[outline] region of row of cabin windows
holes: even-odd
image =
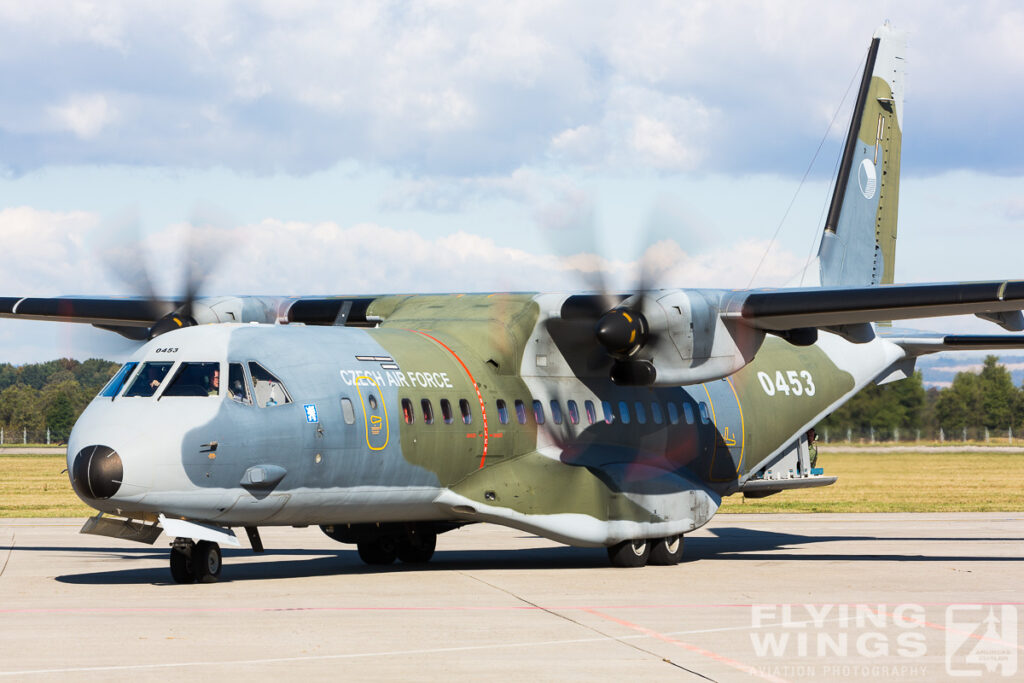
[[[626,401],[620,401],[614,404],[602,400],[601,405],[604,423],[611,424],[615,422],[645,424],[650,420],[653,424],[679,424],[681,420],[688,424],[694,424],[698,418],[704,424],[710,424],[712,420],[706,403],[698,402],[696,415],[692,404],[685,402],[679,404],[672,402],[667,403],[634,401],[632,405]],[[549,402],[551,422],[560,426],[565,421],[573,425],[579,424],[582,416],[590,426],[598,421],[595,403],[590,400],[583,401],[583,413],[575,400],[567,400],[564,412],[561,404],[557,399]],[[533,400],[529,408],[523,400],[515,399],[513,405],[516,421],[522,425],[527,424],[531,413],[534,422],[539,425],[545,424],[547,417],[543,401]],[[420,400],[420,413],[423,424],[434,424],[435,418],[432,401],[425,398]],[[401,402],[405,424],[413,424],[416,420],[413,401],[404,397]],[[452,424],[455,420],[449,399],[440,399],[441,419],[445,424]],[[500,423],[504,425],[510,423],[510,412],[505,400],[497,398],[496,407]],[[459,399],[461,421],[467,425],[472,423],[472,412],[469,400]]]

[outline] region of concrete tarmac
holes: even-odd
[[[337,544],[315,528],[262,529],[266,554],[227,549],[221,583],[177,586],[169,581],[167,537],[150,546],[76,533],[82,520],[0,520],[0,680],[511,680],[856,680],[931,681],[977,674],[986,681],[1021,676],[1024,671],[1024,514],[1018,513],[925,514],[719,515],[706,527],[686,537],[686,560],[676,567],[610,568],[604,550],[567,548],[519,531],[482,524],[441,535],[434,560],[428,565],[363,566],[352,546]]]

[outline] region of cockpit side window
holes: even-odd
[[[105,386],[98,396],[113,398],[119,393],[126,383],[133,370],[138,366],[138,362],[129,362],[124,365]]]
[[[262,407],[269,407],[282,404],[291,403],[291,399],[285,387],[277,378],[258,363],[249,361],[249,369],[253,384],[253,393],[256,404]]]
[[[228,394],[233,401],[247,405],[252,405],[250,393],[244,371],[241,363],[229,363]]]
[[[220,392],[220,364],[216,362],[184,362],[179,367],[171,383],[164,391],[161,398],[170,397],[197,397],[218,396]]]
[[[146,362],[141,368],[128,390],[123,396],[127,397],[152,397],[157,390],[173,365],[173,362]]]

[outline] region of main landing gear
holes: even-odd
[[[438,534],[458,527],[459,523],[438,523],[421,522],[417,523],[397,523],[324,525],[320,528],[330,537],[339,542],[356,544],[359,556],[366,564],[379,566],[392,564],[396,559],[408,564],[421,564],[430,561],[434,553]]]
[[[175,583],[214,583],[219,579],[222,565],[222,555],[218,544],[210,541],[203,541],[195,542],[191,539],[178,537],[173,541],[170,553],[170,568],[172,577]]]
[[[612,565],[616,567],[641,567],[648,564],[668,566],[678,564],[682,556],[683,548],[683,537],[679,535],[656,539],[641,539],[627,540],[611,546],[607,550]]]

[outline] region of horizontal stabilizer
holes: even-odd
[[[883,335],[886,340],[899,346],[905,350],[909,356],[917,356],[946,351],[1002,350],[1011,349],[1024,349],[1024,334],[982,335],[953,335],[921,333],[895,336]]]
[[[781,331],[802,328],[829,327],[881,321],[1020,310],[1024,308],[1024,281],[994,281],[988,282],[893,285],[851,288],[810,288],[736,292],[725,298],[722,316],[727,319],[737,319],[755,328],[771,331]]]

